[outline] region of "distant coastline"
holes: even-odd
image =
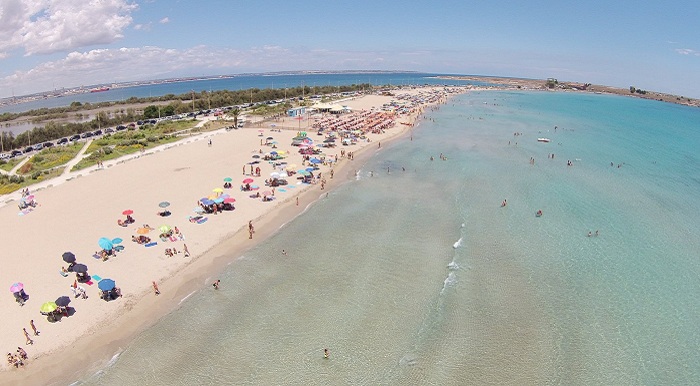
[[[102,83],[90,85],[56,89],[51,91],[44,91],[36,93],[19,96],[0,98],[0,107],[14,105],[43,99],[56,98],[73,95],[95,92],[96,90],[103,91],[133,87],[164,84],[189,82],[222,79],[231,79],[240,77],[255,76],[274,76],[307,75],[342,74],[382,74],[401,73],[403,74],[420,73],[415,71],[393,70],[358,70],[336,71],[309,70],[305,71],[288,71],[257,73],[248,73],[221,75],[167,78],[161,79],[107,83]]]
[[[574,82],[553,80],[552,87],[547,87],[550,80],[486,76],[436,76],[441,79],[468,81],[481,81],[496,84],[493,88],[504,88],[538,90],[565,91],[574,91],[609,94],[642,98],[695,107],[700,107],[700,99],[692,98],[676,95],[651,91],[644,91],[644,93],[633,92],[629,89],[618,88],[609,86],[589,84]]]

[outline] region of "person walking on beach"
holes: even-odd
[[[23,332],[25,336],[26,340],[26,345],[33,345],[34,342],[33,341],[30,337],[28,332],[27,332],[26,328],[23,328]]]
[[[251,219],[248,224],[249,232],[249,239],[253,239],[254,227]]]
[[[190,255],[190,253],[186,245],[187,244],[183,244],[183,249],[184,257],[189,257]]]
[[[328,359],[330,354],[329,355],[329,350],[326,348],[324,348],[324,359]]]
[[[40,332],[37,329],[35,325],[33,320],[30,320],[30,326],[32,329],[35,336],[39,336]]]
[[[160,292],[157,284],[156,281],[152,281],[152,284],[155,295],[160,295]]]
[[[213,284],[214,289],[217,290],[219,289],[220,281],[218,278]]]

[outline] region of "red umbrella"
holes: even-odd
[[[236,202],[235,198],[229,197],[227,198],[225,198],[223,202],[226,203],[232,203]]]
[[[247,178],[242,181],[245,184],[253,183],[255,181],[251,178]]]
[[[133,214],[133,210],[129,209],[126,210],[121,213],[124,215],[129,215]]]

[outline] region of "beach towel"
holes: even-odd
[[[125,247],[121,245],[116,245],[118,246],[114,246],[115,251],[122,251]]]
[[[97,259],[101,259],[102,258],[99,254],[95,253],[94,255],[93,253],[93,258]]]
[[[102,280],[102,278],[100,276],[96,275],[91,275],[91,278],[98,282]]]
[[[91,280],[84,283],[85,284],[86,284],[90,286],[94,284],[95,283]]]
[[[196,224],[201,224],[205,223],[208,219],[207,217],[204,217],[196,221],[198,223]]]
[[[157,242],[152,242],[145,244],[145,247],[151,247],[157,245]]]
[[[60,271],[58,272],[62,275],[60,276],[67,277],[68,275],[68,273],[66,272]]]

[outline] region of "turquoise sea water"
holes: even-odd
[[[87,385],[254,384],[460,385],[465,384],[587,384],[624,385],[694,384],[700,377],[700,256],[700,157],[700,110],[645,100],[601,95],[488,91],[460,96],[425,116],[412,135],[382,147],[366,165],[357,165],[359,177],[330,193],[267,242],[243,256],[231,256],[232,264],[221,274],[222,288],[216,292],[207,286],[184,301],[180,309],[137,337],[106,369],[80,382]],[[330,359],[323,359],[323,347],[330,348]],[[552,139],[550,143],[537,142],[538,136]]]

